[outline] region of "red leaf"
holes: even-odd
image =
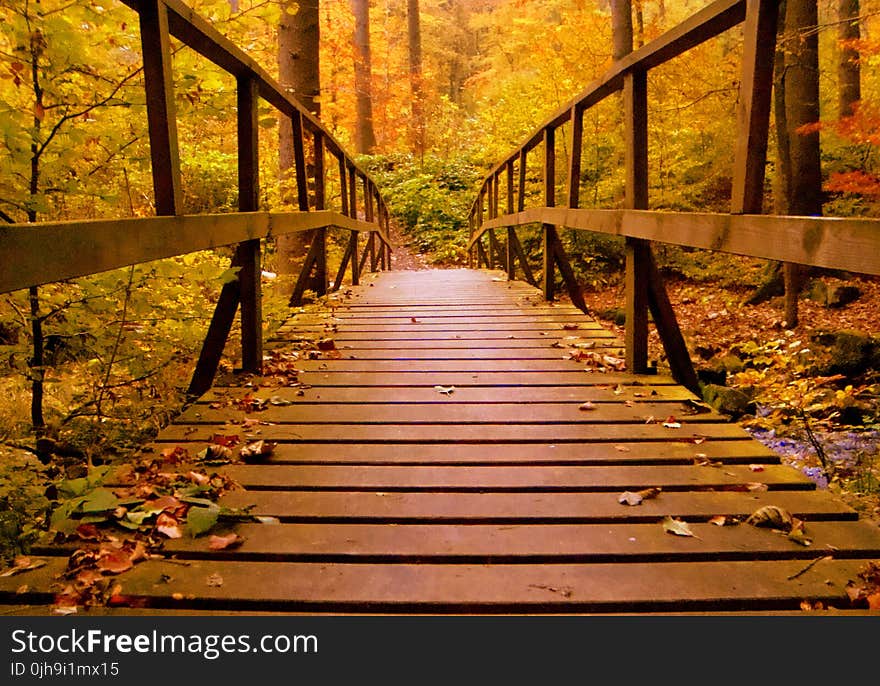
[[[80,524],[75,531],[76,535],[83,541],[98,541],[100,538],[100,533],[95,525],[90,523],[85,524]]]
[[[97,560],[97,567],[102,571],[111,574],[118,574],[127,571],[133,567],[133,563],[128,553],[123,550],[109,552]]]
[[[231,533],[226,535],[212,535],[209,539],[209,550],[222,550],[239,546],[244,540],[235,533]]]
[[[219,445],[229,448],[233,447],[240,442],[240,437],[237,435],[230,435],[214,434],[212,438],[212,442]]]
[[[183,534],[179,524],[175,518],[164,512],[157,517],[156,530],[169,538],[174,539],[181,538]]]

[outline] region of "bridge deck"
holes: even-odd
[[[845,587],[869,559],[880,557],[880,531],[749,437],[741,428],[697,406],[691,394],[664,376],[637,376],[614,370],[620,349],[612,334],[569,305],[543,303],[537,290],[486,271],[386,272],[341,297],[327,315],[297,315],[282,328],[272,349],[291,350],[303,339],[332,336],[338,353],[294,362],[298,377],[264,378],[258,388],[218,385],[159,436],[158,447],[182,445],[197,453],[213,435],[254,433],[279,445],[265,464],[234,464],[223,469],[243,487],[225,496],[225,504],[279,519],[280,524],[238,524],[244,544],[232,550],[210,552],[205,538],[169,540],[165,549],[183,565],[149,559],[119,578],[127,597],[142,598],[149,607],[185,610],[324,612],[624,612],[797,610],[804,598],[847,607]],[[813,545],[806,547],[775,531],[747,525],[719,526],[709,521],[718,516],[745,518],[763,505],[778,505],[804,520]],[[229,402],[248,393],[278,403],[250,416]],[[64,561],[61,557],[28,577],[31,592],[47,586]],[[617,502],[621,492],[660,487],[660,495],[633,507]],[[688,522],[693,538],[667,533],[661,522],[666,515]],[[258,427],[242,428],[245,416],[262,420]],[[0,578],[6,594],[21,582]]]

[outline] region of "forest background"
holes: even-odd
[[[623,3],[598,0],[195,0],[189,4],[291,90],[345,147],[358,152],[389,204],[397,232],[426,263],[456,267],[466,263],[467,213],[482,175],[548,117],[604,72],[612,64],[612,15]],[[223,250],[184,256],[0,297],[0,440],[5,447],[0,494],[19,542],[33,533],[25,525],[43,505],[44,479],[74,477],[90,464],[124,454],[153,436],[183,406],[185,385],[220,287],[235,275]],[[757,261],[657,246],[691,350],[703,367],[707,401],[737,417],[819,480],[876,496],[880,290],[875,280],[836,274],[807,274],[800,285],[800,325],[783,309],[779,271]],[[154,208],[137,16],[116,0],[0,0],[0,220],[19,222],[153,215]],[[799,27],[782,27],[781,54],[796,54],[806,42],[818,47],[816,111],[794,133],[821,141],[818,213],[875,216],[880,212],[877,148],[880,143],[880,38],[877,34],[880,0],[788,0],[807,12]],[[650,204],[659,210],[726,211],[729,200],[742,35],[736,28],[651,72],[649,79]],[[189,49],[172,44],[185,213],[236,211],[235,81]],[[611,98],[585,115],[581,207],[618,207],[624,199],[622,120],[616,99]],[[621,325],[619,280],[623,249],[613,238],[565,235],[564,241],[594,311],[613,325]],[[268,105],[260,116],[261,201],[266,209],[289,209],[284,134]],[[637,48],[707,4],[702,0],[635,0],[625,4]],[[282,321],[301,247],[269,244],[265,256],[267,334]],[[772,136],[765,210],[780,207],[778,135]],[[524,233],[524,244],[539,266],[539,233]],[[312,76],[294,86],[290,58]],[[534,196],[540,195],[538,167],[527,176]],[[308,65],[307,32],[319,59]],[[848,293],[845,304],[829,298],[829,293]]]

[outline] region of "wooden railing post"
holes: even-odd
[[[359,269],[358,253],[359,249],[359,231],[352,231],[350,236],[351,268],[351,275],[352,285],[359,285],[359,278],[360,274]],[[350,166],[348,170],[349,180],[348,179],[349,201],[349,216],[357,220],[357,181],[356,170],[354,166]]]
[[[144,68],[144,77],[155,205],[157,215],[176,215],[182,211],[182,193],[174,95],[167,7],[162,0],[148,0],[140,3],[139,18]]]
[[[317,211],[324,210],[326,202],[325,193],[325,150],[323,134],[319,131],[315,131],[313,137],[315,177],[314,181],[315,207]],[[315,280],[315,291],[318,296],[326,295],[328,288],[327,259],[327,228],[315,229],[314,241],[317,245],[316,249]]]
[[[647,79],[644,71],[639,70],[626,74],[624,82],[625,152],[626,169],[625,206],[629,209],[646,209],[648,205]],[[628,370],[634,373],[643,373],[647,372],[648,300],[648,276],[650,253],[649,244],[644,240],[627,238],[625,277],[626,294],[625,355]]]
[[[239,270],[236,279],[226,283],[222,288],[188,390],[189,396],[200,396],[209,389],[216,374],[239,304],[241,309],[242,370],[248,372],[261,374],[263,353],[262,338],[261,259],[259,238],[238,243],[231,265]],[[237,113],[239,212],[252,212],[259,209],[258,84],[252,77],[245,75],[237,78]]]
[[[262,343],[262,317],[260,241],[256,239],[239,244],[234,264],[242,266],[237,278],[240,285],[241,319],[242,366],[246,372],[260,373],[262,369],[263,348]],[[253,212],[259,210],[259,189],[258,86],[255,80],[246,75],[238,78],[237,90],[238,106],[238,162],[239,212]]]
[[[574,209],[579,208],[579,197],[582,155],[583,139],[583,121],[584,109],[575,104],[571,110],[571,122],[572,126],[570,148],[570,160],[568,176],[568,190],[567,207]]]
[[[309,211],[310,207],[308,189],[308,176],[304,145],[304,134],[301,114],[298,112],[291,118],[292,136],[293,140],[295,173],[296,177],[298,206],[300,211]]]
[[[731,214],[760,214],[763,206],[763,194],[769,125],[778,14],[778,0],[748,0],[744,25],[743,61],[739,91],[736,146],[732,189]]]
[[[555,292],[555,262],[554,258],[555,244],[557,239],[555,225],[544,223],[542,227],[543,263],[542,289],[545,300],[553,301]],[[544,146],[545,150],[543,176],[544,174],[544,203],[546,207],[555,207],[555,129],[548,127],[544,129]]]
[[[508,227],[507,231],[506,252],[506,263],[508,280],[515,280],[516,276],[515,253],[515,245],[517,241],[516,230],[512,227]],[[514,162],[512,158],[506,165],[506,178],[507,184],[506,213],[510,214],[514,213]]]

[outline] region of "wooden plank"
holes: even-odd
[[[641,210],[596,210],[556,208],[531,208],[515,215],[505,215],[484,224],[484,229],[548,222],[569,228],[593,231],[777,261],[783,261],[875,275],[880,275],[880,252],[877,248],[880,223],[878,219],[849,219],[830,217],[798,217],[759,215],[737,215],[702,213],[684,213]]]
[[[587,411],[580,410],[581,403],[543,403],[537,405],[499,402],[489,405],[470,403],[392,403],[313,405],[298,402],[295,410],[286,405],[272,405],[258,413],[260,420],[277,424],[338,424],[353,423],[362,424],[487,424],[498,423],[535,425],[540,424],[569,424],[634,423],[643,424],[647,421],[664,420],[677,409],[666,403],[640,402],[628,407],[620,402],[596,403],[594,409]],[[242,421],[248,412],[233,408],[214,409],[200,405],[186,410],[174,420],[174,424],[219,424]],[[687,425],[726,422],[726,418],[713,412],[683,417]]]
[[[573,351],[546,346],[525,348],[464,348],[458,349],[449,347],[441,348],[423,348],[410,349],[406,348],[390,349],[353,349],[349,346],[339,344],[338,348],[345,359],[374,360],[454,360],[458,359],[481,360],[520,360],[533,359],[554,360],[565,359]],[[622,347],[613,339],[606,339],[604,344],[600,342],[589,349],[617,356],[623,353]]]
[[[253,507],[253,514],[276,517],[286,522],[363,522],[406,523],[421,522],[567,523],[656,522],[666,516],[684,519],[689,522],[704,522],[716,516],[745,518],[761,507],[773,504],[812,524],[819,521],[853,521],[858,515],[838,499],[825,492],[776,491],[746,494],[731,492],[666,492],[635,507],[622,506],[614,493],[426,493],[245,491],[239,489],[224,496],[220,503],[231,508]]]
[[[690,523],[694,537],[670,536],[657,521],[646,523],[484,525],[480,524],[369,524],[302,523],[273,525],[241,524],[234,528],[245,541],[231,552],[210,551],[207,540],[188,537],[167,541],[164,550],[180,559],[217,559],[378,563],[428,563],[483,564],[526,563],[533,564],[698,561],[792,559],[816,559],[817,552],[769,529],[746,525],[721,527],[708,523]],[[806,526],[817,550],[833,548],[835,559],[880,557],[880,539],[873,527],[864,522],[812,522]]]
[[[457,443],[451,448],[449,444],[392,443],[316,443],[302,442],[278,444],[266,464],[275,465],[336,464],[361,465],[436,465],[483,466],[570,465],[593,466],[622,465],[693,465],[698,462],[707,464],[706,469],[715,469],[727,464],[779,464],[779,456],[757,442],[745,437],[706,441],[698,445],[690,442],[648,441],[637,442],[629,437],[619,442],[525,443]],[[161,436],[162,440],[150,446],[150,451],[161,452],[171,444],[184,446],[193,456],[208,446],[207,442],[185,440],[173,441]],[[248,440],[259,438],[260,433],[238,432],[238,427],[224,425],[222,433],[236,435]]]
[[[631,381],[632,377],[622,373],[587,373],[574,369],[570,372],[537,371],[520,373],[507,371],[489,372],[393,372],[335,373],[325,370],[300,373],[298,382],[315,387],[425,387],[432,388],[439,385],[460,387],[477,386],[505,388],[512,387],[582,387],[615,385]],[[214,385],[221,387],[227,382],[220,380]],[[652,383],[656,383],[655,377],[651,377]],[[271,378],[265,382],[272,385]]]
[[[550,371],[560,373],[584,374],[583,363],[568,359],[538,360],[520,360],[513,362],[506,360],[420,360],[416,361],[340,359],[328,359],[326,360],[301,360],[296,363],[297,369],[307,372],[403,373],[410,374],[452,372],[503,372],[507,371],[521,373]]]
[[[314,466],[262,465],[229,465],[222,470],[245,488],[300,491],[304,490],[389,491],[516,491],[520,492],[593,491],[618,492],[656,487],[671,491],[742,489],[753,483],[765,484],[772,490],[814,490],[814,483],[788,466],[767,465],[763,472],[753,472],[745,465],[727,465],[722,469],[706,467],[669,465],[535,466],[474,466],[464,469],[457,466],[363,466],[322,464]]]
[[[675,441],[720,440],[747,436],[739,426],[728,424],[685,424],[671,436],[672,430],[657,424],[551,424],[529,425],[527,432],[521,425],[495,423],[475,425],[460,425],[452,427],[440,424],[389,424],[371,425],[291,423],[261,427],[260,437],[272,441],[291,441],[355,443],[374,443],[415,442],[438,443],[549,442],[556,443],[594,441],[616,442],[635,440]],[[175,425],[166,428],[162,437],[167,441],[208,441],[218,430],[219,425]]]
[[[796,577],[804,569],[804,560],[585,564],[534,565],[530,564],[467,565],[425,564],[340,564],[277,562],[194,561],[186,569],[157,559],[142,562],[125,575],[125,594],[148,605],[184,609],[189,607],[239,609],[371,611],[394,612],[508,612],[637,611],[767,609],[798,609],[804,598],[849,608],[844,586],[864,568],[867,560],[826,560]],[[52,558],[46,566],[28,573],[29,592],[15,596],[23,577],[0,579],[1,598],[17,604],[51,600],[51,585],[66,561]],[[213,574],[224,580],[223,586],[205,584],[205,579]],[[155,582],[163,574],[170,578],[164,585]]]

